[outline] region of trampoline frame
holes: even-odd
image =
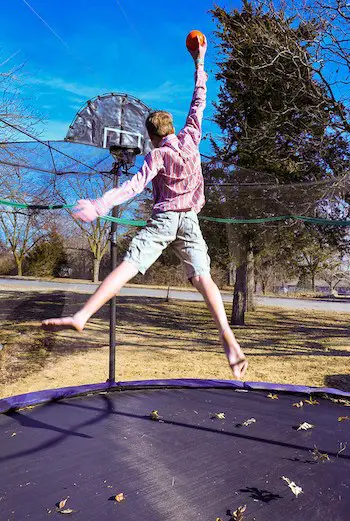
[[[50,389],[12,396],[7,398],[0,399],[0,413],[4,413],[21,408],[44,404],[62,399],[104,392],[120,392],[124,390],[141,389],[174,388],[186,388],[231,389],[243,392],[254,391],[270,391],[296,394],[319,395],[329,395],[346,399],[350,399],[350,392],[347,392],[332,388],[322,387],[313,387],[298,385],[272,383],[268,382],[245,382],[229,380],[176,379],[168,379],[160,380],[149,380],[116,382],[112,383],[108,381],[104,383],[90,384],[60,388]]]

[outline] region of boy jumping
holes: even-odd
[[[207,251],[207,247],[200,229],[197,215],[205,204],[203,179],[199,149],[203,113],[206,103],[206,87],[207,75],[204,69],[204,61],[207,45],[206,40],[196,51],[190,51],[195,63],[195,88],[185,126],[176,136],[171,114],[164,111],[157,111],[150,114],[146,121],[146,127],[154,148],[146,157],[142,167],[134,176],[119,187],[106,192],[99,200],[80,200],[73,217],[89,223],[98,217],[108,214],[112,206],[119,205],[140,193],[152,179],[154,203],[152,217],[147,224],[133,239],[123,261],[103,282],[82,308],[74,316],[45,320],[42,325],[69,327],[82,331],[90,317],[114,296],[118,294],[122,287],[139,272],[143,274],[157,259],[165,248],[171,244],[176,253],[183,261],[188,279],[203,296],[216,324],[230,366],[235,378],[239,379],[245,374],[248,364],[244,355],[229,325],[220,292],[210,275],[210,261]]]

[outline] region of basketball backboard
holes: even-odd
[[[151,110],[149,107],[136,98],[126,94],[110,93],[89,100],[76,115],[69,129],[65,140],[109,149],[114,146],[137,148],[140,150],[140,154],[145,155],[151,150],[151,144],[145,126],[145,121]]]

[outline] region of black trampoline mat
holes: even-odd
[[[350,408],[317,397],[318,405],[308,405],[298,408],[292,405],[309,397],[278,393],[279,399],[268,399],[267,392],[241,391],[226,389],[143,389],[118,391],[67,399],[44,405],[0,415],[0,521],[48,520],[63,517],[54,505],[69,496],[66,507],[75,511],[66,517],[79,521],[117,520],[126,521],[214,521],[218,518],[227,521],[233,518],[228,514],[240,506],[247,505],[243,521],[350,521],[350,445],[337,455],[342,446],[350,441],[350,420],[337,420],[350,414]],[[310,452],[315,446],[330,457],[330,462],[315,462]],[[288,477],[304,490],[296,497],[281,476]],[[315,427],[309,431],[295,430],[304,421]],[[157,409],[163,421],[152,421],[148,415]],[[126,497],[120,504],[111,498],[122,492]],[[248,426],[241,425],[251,417],[257,421]],[[211,417],[223,411],[225,420]]]

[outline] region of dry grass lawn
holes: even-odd
[[[108,306],[99,312],[82,334],[67,330],[55,333],[44,331],[39,326],[41,319],[74,313],[86,299],[86,295],[63,292],[1,292],[0,343],[4,346],[0,354],[0,397],[25,393],[41,389],[100,382],[106,381],[108,374]],[[130,380],[168,378],[203,378],[230,379],[231,375],[208,312],[202,303],[143,298],[125,297],[118,299],[117,356],[117,380]],[[264,381],[322,386],[326,385],[350,390],[350,343],[349,314],[297,311],[280,308],[261,307],[254,313],[247,314],[246,326],[235,328],[235,333],[249,359],[250,364],[246,379],[252,381]],[[232,310],[227,306],[228,314]]]

